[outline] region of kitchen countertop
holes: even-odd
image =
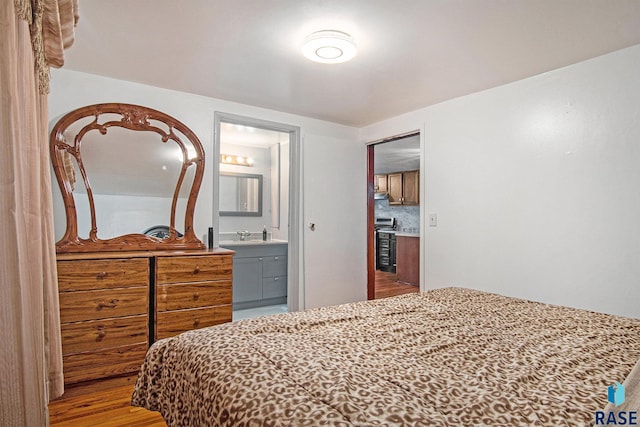
[[[418,238],[421,236],[417,233],[398,232],[395,233],[396,237],[413,237]]]
[[[244,246],[253,245],[257,246],[268,245],[281,245],[288,244],[288,241],[284,240],[274,239],[264,241],[261,239],[252,239],[243,241],[237,240],[223,240],[219,241],[219,246],[223,247],[236,246]]]

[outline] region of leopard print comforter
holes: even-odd
[[[607,405],[607,386],[616,381],[622,382],[640,357],[640,319],[625,318],[527,301],[468,289],[446,288],[415,294],[246,320],[189,332],[157,342],[149,349],[132,397],[132,404],[160,412],[169,426],[474,426],[593,425],[595,412]]]

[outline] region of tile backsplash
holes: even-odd
[[[375,217],[395,217],[397,221],[397,228],[402,231],[419,232],[420,226],[420,206],[390,206],[387,199],[380,200],[375,200]]]

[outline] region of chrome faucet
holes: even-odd
[[[252,234],[250,232],[246,230],[236,232],[240,241],[245,241],[247,237],[248,237]]]

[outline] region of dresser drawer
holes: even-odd
[[[70,354],[104,349],[126,345],[141,344],[146,344],[148,340],[148,319],[146,315],[141,315],[137,316],[131,316],[109,319],[81,322],[65,323],[61,325],[63,352],[65,355]]]
[[[232,281],[228,279],[219,281],[160,285],[156,289],[156,299],[157,303],[156,308],[158,312],[193,308],[228,304],[232,304]]]
[[[75,322],[88,320],[92,320],[135,315],[146,315],[148,306],[148,287],[145,287],[100,290],[71,292],[63,292],[59,294],[60,302],[60,317],[61,323]]]
[[[149,279],[149,266],[147,258],[131,258],[127,259],[70,260],[57,262],[58,278],[58,284],[60,292],[76,290],[83,290],[115,288],[138,286],[147,286]]]
[[[232,278],[232,255],[218,255],[214,256],[188,256],[166,257],[158,257],[156,269],[156,282],[158,285],[162,284],[195,282],[228,279]]]
[[[225,305],[195,309],[171,311],[157,313],[156,326],[156,340],[173,336],[189,330],[201,328],[229,322],[232,320],[232,305]]]
[[[66,385],[84,381],[137,373],[145,357],[148,347],[147,343],[111,348],[100,350],[63,356],[64,381]]]

